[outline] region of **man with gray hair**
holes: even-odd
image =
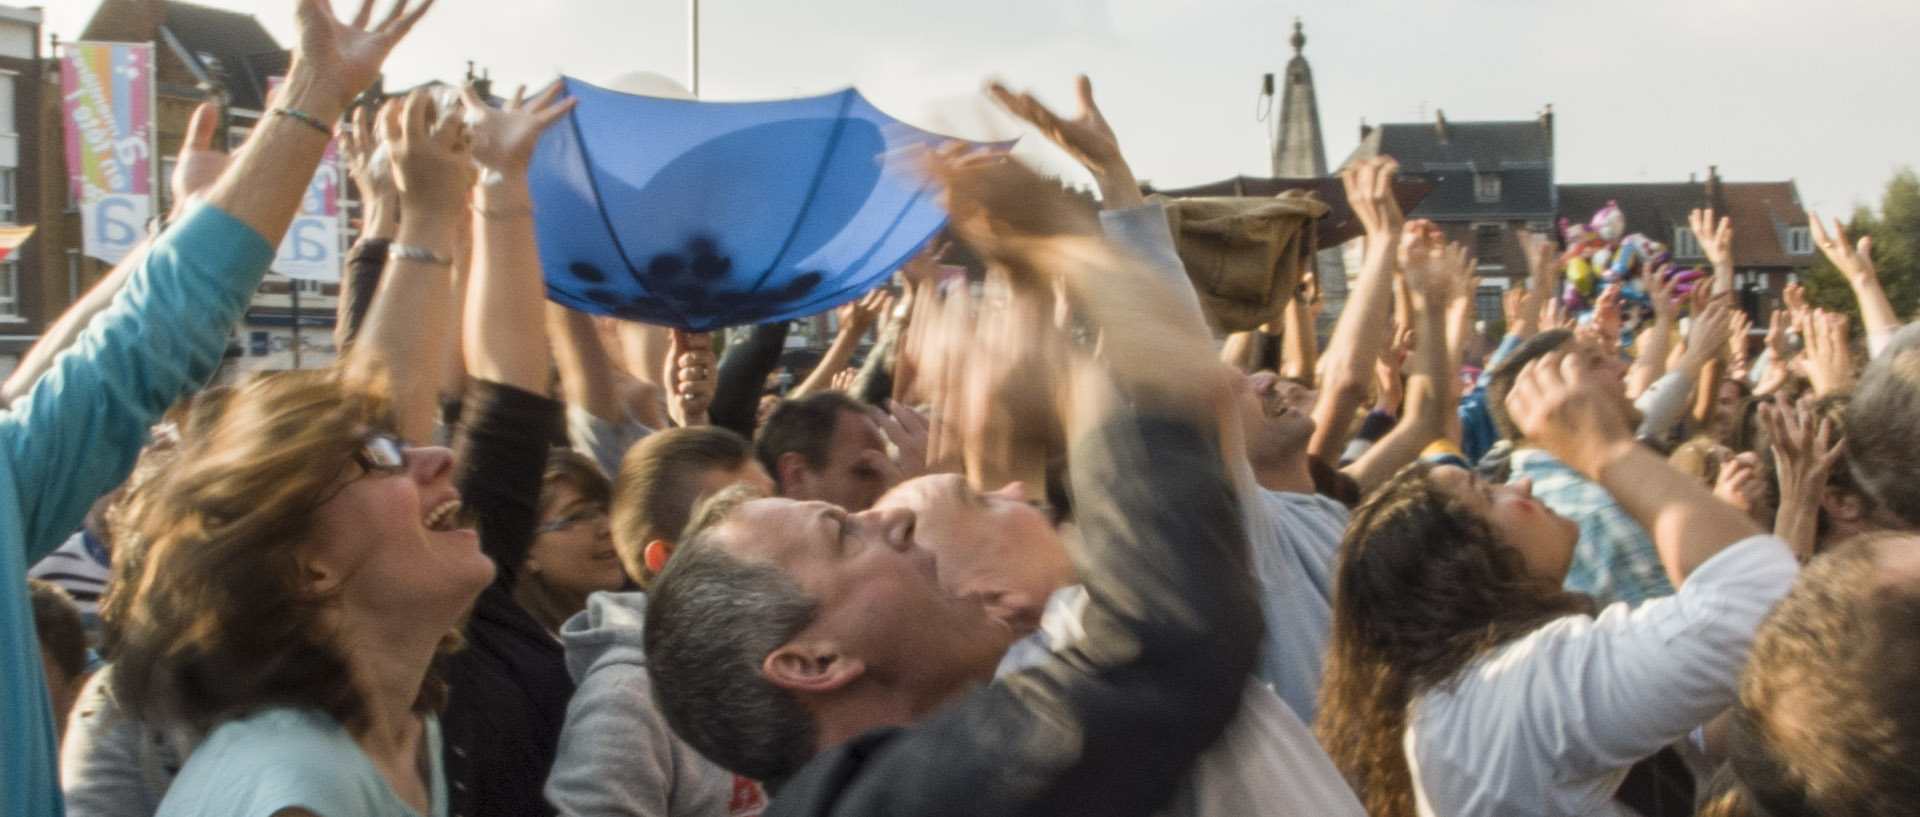
[[[1263,629],[1234,490],[1220,456],[1218,416],[1235,397],[1230,379],[1195,375],[1192,363],[1213,356],[1201,319],[1136,262],[1117,255],[1098,238],[1098,225],[1043,179],[1013,162],[937,165],[950,189],[954,219],[984,252],[1009,269],[1060,275],[1089,317],[1104,328],[1105,375],[1120,397],[1087,408],[1092,389],[1076,389],[1076,417],[1085,420],[1070,457],[1086,602],[1081,635],[1043,663],[986,686],[1011,636],[977,596],[954,598],[940,588],[937,559],[919,541],[929,535],[1056,536],[1035,510],[1005,492],[983,494],[959,482],[940,489],[954,500],[920,508],[891,505],[855,514],[826,503],[758,498],[748,489],[732,488],[707,502],[651,590],[645,631],[656,694],[669,724],[691,745],[726,768],[767,782],[776,796],[767,814],[1151,814],[1169,802],[1192,763],[1237,712]]]
[[[1891,339],[1886,349],[1865,368],[1845,413],[1846,446],[1855,479],[1869,495],[1911,529],[1920,529],[1920,421],[1920,371],[1920,322],[1907,325]]]

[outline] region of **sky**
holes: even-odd
[[[1269,172],[1268,124],[1257,121],[1261,75],[1284,71],[1295,17],[1305,24],[1329,161],[1336,165],[1357,146],[1359,123],[1430,121],[1438,109],[1452,121],[1529,119],[1551,103],[1556,115],[1557,178],[1563,183],[1682,181],[1714,164],[1728,181],[1797,180],[1804,204],[1834,216],[1874,204],[1896,168],[1920,166],[1919,3],[1908,0],[1625,0],[1579,3],[1554,0],[709,0],[700,4],[700,96],[715,101],[784,98],[857,87],[882,109],[922,127],[972,138],[1005,138],[1019,131],[977,96],[983,80],[995,76],[1071,113],[1073,76],[1090,74],[1098,100],[1139,178],[1168,188]],[[687,83],[689,0],[441,0],[386,64],[389,88],[461,76],[472,59],[502,87],[542,84],[560,73],[602,83],[631,72],[652,72]],[[284,46],[294,42],[293,0],[200,0],[204,4],[255,14]],[[46,31],[76,39],[97,0],[50,0]],[[1088,182],[1072,160],[1032,135],[1017,152],[1072,181]],[[333,0],[345,16],[356,0]]]

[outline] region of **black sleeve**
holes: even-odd
[[[368,312],[383,272],[391,242],[385,238],[369,238],[358,243],[350,250],[339,295],[345,300],[345,307],[341,310],[344,323],[337,331],[339,349],[337,354],[344,356],[352,346]]]
[[[777,321],[754,326],[745,341],[728,345],[724,353],[717,375],[715,397],[709,408],[711,424],[732,430],[749,439],[753,437],[756,425],[757,410],[766,377],[778,364],[789,328],[789,321]]]
[[[1167,805],[1199,754],[1216,740],[1237,710],[1262,636],[1262,620],[1252,580],[1237,499],[1210,432],[1187,421],[1120,416],[1113,417],[1072,453],[1071,471],[1084,547],[1081,569],[1088,596],[1084,636],[1041,666],[1011,675],[913,727],[877,731],[823,754],[781,789],[767,815],[953,814],[958,815],[1151,815]]]
[[[543,396],[498,383],[477,379],[471,381],[461,412],[455,447],[455,484],[467,509],[478,517],[482,548],[497,564],[496,583],[510,590],[532,542],[538,522],[538,503],[549,445],[562,421],[562,404]]]

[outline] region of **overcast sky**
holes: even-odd
[[[1453,121],[1530,118],[1551,102],[1557,117],[1557,176],[1561,182],[1676,181],[1716,164],[1729,181],[1797,179],[1804,203],[1835,215],[1877,200],[1896,167],[1920,165],[1920,4],[1911,0],[1645,0],[1312,0],[709,0],[701,4],[701,96],[721,100],[780,98],[857,86],[881,108],[917,124],[973,137],[998,135],[967,97],[990,75],[1070,109],[1072,76],[1086,72],[1139,177],[1167,188],[1269,171],[1266,129],[1255,117],[1261,74],[1283,71],[1294,17],[1304,19],[1330,162],[1336,164],[1356,146],[1359,122],[1428,121],[1439,108]],[[686,82],[688,3],[683,0],[442,0],[388,62],[389,85],[459,78],[474,59],[501,84],[539,84],[562,72],[594,82],[641,70]],[[200,0],[256,15],[285,46],[293,43],[292,0]],[[67,40],[77,37],[96,0],[51,0],[46,30]],[[1051,170],[1084,180],[1065,155],[1031,143],[1022,150]],[[333,0],[348,15],[355,0]]]

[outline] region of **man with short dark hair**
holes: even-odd
[[[755,435],[755,455],[773,478],[780,496],[803,501],[816,500],[831,502],[854,512],[866,509],[896,481],[896,470],[888,457],[885,440],[862,404],[840,391],[822,391],[797,400],[784,401],[773,411]]]
[[[918,539],[963,527],[978,536],[1055,535],[1033,508],[1008,497],[969,494],[945,520],[898,506],[856,513],[826,503],[757,498],[737,487],[717,496],[701,511],[649,595],[647,651],[661,708],[678,735],[721,764],[776,787],[770,814],[1151,814],[1167,803],[1195,760],[1237,712],[1262,630],[1235,493],[1220,456],[1217,416],[1233,396],[1226,379],[1192,369],[1214,352],[1198,313],[1098,239],[1099,226],[1033,172],[1006,162],[942,166],[955,219],[983,251],[1010,269],[1060,273],[1089,318],[1103,326],[1107,374],[1127,399],[1106,399],[1090,431],[1076,437],[1070,456],[1086,603],[1083,635],[1041,664],[984,687],[1010,638],[977,597],[953,598],[940,589],[937,561]]]

